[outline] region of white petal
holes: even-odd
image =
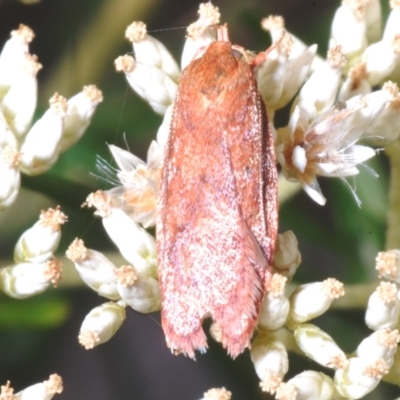
[[[65,151],[79,140],[85,132],[91,121],[93,115],[98,105],[103,99],[102,92],[94,85],[89,85],[84,87],[82,91],[69,99],[68,102],[68,109],[64,121],[64,126],[62,139],[60,145],[60,153]]]
[[[345,153],[345,158],[349,157],[349,163],[353,162],[355,164],[363,163],[365,161],[375,156],[376,154],[375,150],[367,146],[357,145],[353,145],[348,148]]]
[[[307,161],[306,152],[303,146],[296,146],[293,151],[292,156],[292,162],[295,167],[301,172],[303,173],[304,172],[307,165]]]
[[[306,184],[305,182],[301,182],[301,184],[305,192],[317,203],[321,205],[325,205],[326,201],[326,199],[322,194],[321,190],[318,183],[316,179],[311,183],[311,185]]]
[[[138,165],[146,165],[146,163],[136,156],[130,152],[113,145],[109,145],[109,148],[115,161],[122,172],[131,172],[135,170]]]
[[[353,59],[360,55],[367,45],[366,34],[366,30],[367,26],[364,18],[360,18],[356,16],[350,5],[344,4],[337,9],[332,23],[331,32],[331,38],[329,47],[336,45],[341,45],[344,53],[348,58]]]

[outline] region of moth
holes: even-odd
[[[171,350],[195,358],[195,349],[204,352],[207,348],[207,339],[202,327],[203,320],[210,316],[221,330],[221,342],[231,356],[236,357],[248,347],[255,327],[260,306],[270,280],[277,229],[277,173],[273,139],[264,104],[258,91],[254,73],[259,56],[253,61],[247,61],[245,51],[227,41],[227,27],[219,27],[218,39],[210,44],[202,56],[191,62],[182,73],[165,153],[157,210],[156,228],[160,286],[162,305],[161,318],[167,344]]]

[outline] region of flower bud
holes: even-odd
[[[284,294],[285,284],[287,279],[283,276],[278,274],[273,274],[267,293],[262,302],[260,311],[258,317],[258,323],[261,328],[269,330],[276,330],[283,326],[286,321],[289,311],[290,306],[289,301]]]
[[[299,347],[309,358],[322,365],[329,368],[343,368],[346,364],[347,360],[345,354],[329,335],[314,325],[310,324],[300,324],[294,332],[294,337]]]
[[[363,135],[364,137],[369,139],[374,145],[379,145],[384,146],[397,140],[400,134],[400,93],[397,84],[389,81],[383,85],[383,90],[389,92],[392,96],[391,100],[387,103],[381,112],[368,127]]]
[[[27,25],[20,24],[18,29],[11,32],[11,37],[5,44],[0,55],[0,102],[15,80],[15,72],[19,71],[24,62],[26,55],[29,51],[29,44],[35,36],[32,30]]]
[[[63,134],[60,145],[60,152],[64,152],[79,140],[86,130],[90,123],[97,106],[103,99],[102,92],[94,85],[84,86],[83,91],[70,98],[67,102],[67,110],[64,122]]]
[[[63,389],[63,384],[62,380],[60,376],[56,374],[52,374],[47,381],[30,386],[16,394],[15,398],[19,400],[48,400],[52,399],[54,395],[62,393]]]
[[[376,330],[384,328],[388,328],[392,329],[396,327],[399,319],[400,311],[400,303],[397,294],[397,288],[395,284],[387,282],[381,282],[377,288],[372,294],[369,299],[365,316],[365,322],[370,329]]]
[[[6,208],[12,204],[15,200],[18,194],[20,186],[20,172],[18,166],[20,155],[15,148],[7,144],[4,148],[0,148],[0,210]]]
[[[268,106],[273,108],[273,106],[280,98],[282,93],[286,68],[291,49],[293,44],[290,36],[287,34],[279,40],[268,54],[266,59],[256,70],[256,78],[258,86],[258,89],[264,101]]]
[[[275,104],[270,106],[267,102],[267,108],[276,110],[286,106],[298,91],[303,84],[313,64],[313,62],[316,58],[317,44],[309,47],[305,47],[302,51],[297,53],[292,49],[289,59],[287,62],[284,77],[282,91],[280,97]],[[324,65],[321,61],[318,67],[319,68]]]
[[[310,371],[305,371],[295,376],[287,382],[287,385],[293,385],[296,389],[296,395],[295,400],[331,400],[336,399],[337,393],[332,378],[320,372],[313,371],[309,370]]]
[[[291,308],[290,311],[287,324],[291,329],[295,329],[298,324],[308,321],[324,313],[330,306],[334,299],[344,295],[343,284],[332,278],[330,278],[322,282],[318,282],[302,285],[295,290],[290,297]]]
[[[85,247],[83,241],[79,239],[75,239],[69,247],[66,253],[66,257],[74,263],[77,271],[84,282],[101,296],[105,297],[111,300],[116,300],[120,299],[117,287],[117,269],[114,264],[110,261],[101,253],[97,251],[89,249]]]
[[[292,278],[301,262],[301,255],[298,249],[298,242],[296,237],[292,231],[287,231],[282,234],[278,234],[275,253],[274,259],[274,263],[273,267],[275,271],[282,275],[287,277],[288,279]]]
[[[363,397],[374,389],[379,383],[382,378],[388,371],[388,367],[382,358],[371,363],[371,361],[362,357],[353,357],[348,360],[348,363],[345,368],[337,370],[334,377],[335,386],[341,395],[347,398],[354,399],[358,399]]]
[[[320,56],[316,55],[317,45],[309,47],[292,33],[285,28],[285,22],[283,17],[278,15],[271,15],[266,18],[263,18],[261,22],[261,26],[265,31],[269,31],[273,43],[277,42],[281,39],[282,35],[288,34],[293,42],[293,46],[290,55],[289,63],[299,58],[298,66],[300,70],[302,67],[300,60],[305,54],[310,51],[311,59],[309,60],[311,64],[311,70],[313,71],[321,66],[324,62]],[[291,72],[287,71],[286,77],[289,78],[290,72],[291,73],[297,74],[295,68],[291,68]],[[306,76],[308,73],[309,67],[308,62],[303,59],[304,65],[307,69]],[[296,93],[302,82],[301,82],[291,97]]]
[[[133,265],[140,275],[151,276],[156,279],[157,277],[157,264],[156,245],[154,237],[136,223],[122,210],[112,207],[110,197],[104,192],[99,191],[90,195],[87,200],[88,206],[93,206],[97,208],[96,214],[103,218],[103,224],[107,232],[111,239],[116,245],[124,258],[132,265]]]
[[[329,49],[327,63],[313,73],[301,89],[299,94],[295,102],[296,105],[306,110],[310,119],[314,119],[318,115],[327,110],[333,105],[341,82],[342,67],[346,64],[347,61],[343,54],[340,45]]]
[[[42,263],[22,263],[12,266],[0,269],[0,289],[7,295],[16,299],[22,299],[39,294],[46,290],[52,283],[54,287],[56,287],[61,276],[61,262],[53,257],[53,259]]]
[[[159,311],[161,307],[161,301],[158,281],[152,277],[138,275],[135,269],[131,266],[122,266],[117,270],[118,284],[117,286],[119,294],[126,304],[136,311],[143,313],[147,313]]]
[[[251,359],[254,365],[256,372],[262,383],[263,390],[268,392],[273,393],[277,386],[282,380],[288,369],[288,355],[284,344],[279,340],[274,338],[266,333],[260,332],[253,341],[250,352]]]
[[[329,47],[341,45],[343,53],[350,61],[357,60],[367,46],[367,25],[365,17],[365,10],[363,5],[359,8],[356,7],[362,2],[355,0],[351,0],[343,3],[336,11],[331,28],[331,35]]]
[[[380,90],[375,91],[363,96],[361,95],[353,97],[346,101],[346,107],[344,108],[344,112],[351,112],[351,117],[349,121],[350,125],[346,138],[349,142],[357,141],[364,135],[367,130],[379,116],[387,105],[393,98],[393,91],[390,85],[386,85]],[[365,148],[367,146],[358,146],[361,148]]]
[[[14,72],[15,76],[13,83],[4,98],[1,104],[1,110],[8,124],[15,135],[19,138],[23,137],[27,132],[30,127],[37,103],[37,73],[43,66],[37,61],[37,57],[26,53],[24,62],[19,69]]]
[[[126,28],[125,37],[132,43],[136,61],[145,65],[153,66],[163,71],[174,81],[178,83],[180,75],[180,71],[178,65],[170,53],[164,45],[156,39],[147,33],[147,26],[142,22],[134,22]]]
[[[181,59],[181,68],[182,70],[188,65],[197,57],[201,55],[201,51],[206,49],[210,43],[216,40],[215,29],[213,26],[219,24],[220,20],[220,15],[218,7],[216,7],[210,3],[201,3],[198,10],[199,18],[196,22],[192,23],[187,29],[187,33]]]
[[[46,211],[42,211],[38,221],[29,229],[22,234],[17,243],[14,250],[14,261],[17,263],[23,262],[42,263],[50,259],[58,247],[61,237],[61,225],[67,221],[67,218],[65,214],[61,212],[59,206],[54,209],[50,208]]]
[[[66,99],[56,93],[50,100],[50,107],[41,118],[33,126],[28,133],[21,148],[21,170],[28,175],[36,175],[48,170],[54,165],[58,158],[60,149],[60,144],[63,131],[63,122],[67,109],[67,103]]]
[[[164,115],[167,109],[175,100],[178,86],[164,71],[156,67],[143,64],[135,61],[133,57],[128,55],[118,57],[115,61],[116,70],[124,72],[127,80],[132,89],[150,105],[157,114]]]
[[[374,86],[381,83],[386,79],[387,79],[394,69],[396,65],[396,60],[400,51],[400,35],[399,37],[390,42],[384,40],[374,43],[367,47],[362,56],[362,60],[366,65],[368,76],[368,81],[371,86]]]
[[[370,359],[372,361],[379,359],[384,359],[387,365],[390,367],[392,366],[394,361],[393,357],[397,350],[397,346],[400,341],[400,337],[399,333],[397,329],[393,330],[388,328],[384,328],[372,333],[372,334],[362,341],[357,348],[356,353],[357,357],[362,357]]]
[[[80,344],[88,350],[93,348],[98,345],[106,342],[112,338],[119,328],[120,328],[126,317],[126,312],[122,303],[108,302],[96,307],[92,310],[89,313],[85,318],[82,324],[78,338]]]
[[[366,95],[372,91],[371,86],[368,82],[368,74],[364,63],[359,63],[352,67],[349,71],[347,77],[345,81],[342,85],[339,94],[338,98],[343,101],[345,101],[355,96],[360,95]]]

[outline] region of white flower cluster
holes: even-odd
[[[52,374],[47,381],[46,381],[32,385],[15,394],[14,393],[14,389],[10,385],[9,380],[6,385],[2,385],[0,389],[0,399],[3,400],[51,400],[55,394],[60,394],[63,390],[63,384],[62,380],[60,376],[56,374]]]
[[[61,276],[61,262],[55,258],[54,254],[59,244],[61,237],[61,225],[65,223],[68,218],[58,208],[42,211],[39,220],[30,228],[23,233],[17,242],[14,251],[14,264],[0,269],[0,290],[9,296],[18,299],[22,299],[36,295],[43,292],[51,285],[56,287]]]
[[[308,70],[295,88],[289,80],[294,79],[292,69],[288,69],[291,60],[301,57],[301,51],[305,52],[305,46],[291,34],[293,45],[286,62],[287,77],[283,72],[283,79],[296,91],[303,84],[293,104],[290,120],[288,126],[277,129],[276,142],[277,157],[287,180],[300,182],[304,190],[319,204],[323,205],[326,201],[320,190],[316,177],[321,176],[345,178],[359,173],[357,166],[373,156],[375,151],[369,147],[356,144],[362,138],[373,144],[385,145],[396,140],[400,133],[400,96],[398,86],[400,74],[400,5],[399,1],[391,1],[392,10],[381,41],[377,42],[381,34],[381,9],[379,0],[344,0],[336,13],[332,24],[330,44],[326,62],[316,58],[312,63],[302,64],[303,69],[311,65],[310,74],[304,83]],[[282,17],[273,16],[265,19],[262,24],[264,28],[270,31],[273,41],[277,44],[286,33]],[[278,106],[268,102],[269,96],[264,96],[270,114],[283,105],[278,101]],[[373,92],[372,88],[383,84],[382,89]],[[269,89],[266,79],[265,90]]]
[[[65,151],[80,139],[89,124],[97,106],[102,100],[102,93],[93,85],[85,86],[82,92],[74,96],[68,100],[56,93],[49,99],[50,106],[43,116],[32,125],[33,116],[36,108],[38,92],[37,73],[42,67],[35,55],[29,54],[29,43],[34,39],[34,32],[28,27],[21,24],[17,30],[11,32],[11,37],[6,43],[0,55],[0,206],[0,210],[12,204],[17,196],[20,185],[20,172],[30,175],[42,174],[53,166],[61,153]]]
[[[262,304],[257,335],[252,343],[251,357],[258,375],[261,381],[260,385],[263,390],[275,395],[278,400],[310,400],[358,399],[365,396],[375,388],[386,374],[395,374],[399,372],[400,359],[396,352],[400,337],[398,329],[399,325],[399,310],[400,298],[398,289],[394,283],[382,282],[370,297],[365,317],[366,324],[375,331],[362,341],[351,356],[347,356],[335,342],[331,336],[309,321],[323,314],[330,306],[333,300],[344,294],[343,285],[335,279],[330,278],[322,282],[316,282],[299,286],[286,298],[284,291],[286,280],[291,278],[300,260],[294,236],[290,231],[278,238],[278,264],[274,269],[281,272],[273,275],[271,286]],[[283,379],[289,368],[288,350],[299,352],[321,365],[334,370],[334,378],[320,372],[310,370],[302,372],[284,383]],[[390,271],[400,271],[400,259],[397,255],[396,268],[393,267],[394,257],[392,253],[379,253],[376,263],[382,275]],[[293,255],[286,258],[289,266],[282,271],[284,264],[280,258],[280,254]]]
[[[82,324],[79,336],[79,341],[86,349],[90,349],[97,345],[108,341],[120,327],[125,319],[125,307],[129,306],[140,313],[148,313],[160,310],[161,304],[157,272],[157,260],[155,239],[145,229],[140,226],[121,209],[113,205],[110,196],[106,193],[99,191],[88,196],[86,205],[97,208],[96,214],[102,218],[103,224],[108,234],[129,264],[118,268],[100,252],[86,248],[82,240],[77,239],[69,246],[66,255],[74,264],[83,281],[100,295],[112,300],[92,310],[87,316]]]

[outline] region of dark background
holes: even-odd
[[[29,50],[38,56],[44,67],[39,74],[39,96],[37,118],[46,110],[49,97],[56,91],[67,97],[79,92],[83,85],[94,83],[103,91],[104,99],[83,139],[65,154],[50,171],[37,177],[23,177],[23,188],[16,204],[0,214],[0,265],[11,263],[13,247],[20,234],[36,220],[40,209],[59,204],[69,218],[59,250],[60,257],[76,236],[83,238],[87,247],[109,252],[114,249],[92,211],[79,208],[89,192],[108,187],[104,180],[96,180],[90,173],[96,174],[96,155],[110,161],[106,143],[111,143],[127,148],[144,160],[150,141],[154,138],[161,120],[127,85],[123,76],[114,72],[113,59],[132,50],[124,38],[125,27],[134,20],[144,20],[153,35],[166,44],[178,61],[184,41],[185,27],[197,18],[198,1],[150,0],[46,0],[28,6],[13,0],[0,0],[0,38],[4,42],[20,22],[30,26],[37,35]],[[206,355],[198,355],[197,362],[171,355],[165,345],[158,314],[143,316],[128,309],[126,322],[111,342],[86,352],[76,341],[81,322],[88,311],[105,300],[81,286],[60,288],[21,302],[0,296],[0,385],[9,380],[17,391],[31,384],[42,381],[55,372],[63,377],[65,388],[59,399],[89,400],[132,399],[199,399],[208,388],[224,386],[231,391],[235,400],[269,398],[261,390],[247,351],[233,362],[218,345],[209,339],[210,349]],[[377,180],[364,170],[357,179],[357,192],[363,203],[362,209],[358,208],[349,190],[338,180],[321,179],[322,189],[328,200],[327,206],[321,208],[301,192],[282,206],[280,214],[280,233],[292,228],[298,238],[304,262],[295,276],[297,282],[312,282],[333,276],[347,283],[363,283],[375,279],[374,260],[377,251],[383,249],[387,198],[387,163],[382,155],[368,163],[381,175]],[[284,16],[287,28],[308,44],[318,43],[320,55],[326,54],[330,25],[334,12],[340,2],[331,0],[228,0],[214,2],[220,9],[223,22],[228,22],[231,41],[254,51],[264,50],[270,44],[269,35],[260,28],[260,19],[273,13]],[[328,331],[347,352],[351,352],[368,332],[364,324],[362,311],[331,311],[328,316],[318,319],[317,324]],[[306,369],[322,369],[309,360],[291,355],[288,378]],[[390,398],[400,394],[399,390],[383,384],[366,399]],[[278,126],[287,124],[287,110],[278,115]],[[383,2],[385,15],[389,6]]]

